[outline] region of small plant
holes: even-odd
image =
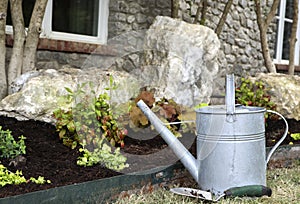
[[[131,104],[131,108],[129,112],[130,123],[130,127],[134,130],[137,128],[145,128],[151,125],[146,116],[142,112],[136,105],[137,102],[142,99],[147,105],[166,125],[166,126],[175,136],[179,137],[181,136],[180,129],[183,132],[187,132],[193,130],[187,125],[180,122],[183,117],[183,113],[187,110],[181,106],[177,104],[174,100],[170,99],[162,98],[156,102],[155,100],[153,90],[148,91],[142,89],[140,93]]]
[[[54,111],[53,116],[57,119],[56,124],[56,129],[59,133],[59,137],[63,142],[63,144],[67,146],[72,148],[72,149],[76,148],[77,145],[79,141],[79,138],[75,130],[75,125],[74,123],[72,111],[70,110],[67,111],[62,109],[58,109]]]
[[[250,106],[254,106],[263,107],[270,110],[274,110],[276,109],[276,105],[271,101],[271,97],[268,93],[267,95],[267,90],[261,81],[253,83],[249,80],[250,79],[241,78],[241,85],[235,90],[236,98],[236,102],[243,105]],[[266,114],[266,119],[268,116],[268,114]]]
[[[289,135],[295,140],[296,142],[296,140],[300,140],[300,133],[293,133]]]
[[[33,182],[39,184],[51,183],[51,181],[49,180],[45,180],[45,178],[40,176],[36,179],[32,177],[28,180],[23,176],[21,171],[17,170],[15,173],[8,170],[5,166],[0,163],[0,186],[2,187],[9,184],[15,185],[23,183]]]
[[[97,138],[98,142],[98,148],[97,148],[92,151],[87,150],[89,149],[84,148],[80,148],[79,151],[83,153],[83,156],[78,158],[77,163],[78,165],[87,167],[88,166],[92,166],[99,163],[108,168],[114,170],[121,170],[129,166],[126,162],[127,158],[123,156],[120,152],[120,148],[116,148],[114,152],[113,153],[111,147],[104,143],[103,139],[101,139]]]
[[[14,137],[11,135],[11,131],[9,130],[4,131],[0,125],[0,158],[14,158],[22,154],[25,154],[26,152],[25,137],[23,136],[19,136],[19,141],[15,141]]]
[[[57,121],[56,123],[56,127],[60,137],[65,145],[70,147],[73,149],[79,145],[81,145],[80,152],[82,152],[83,156],[78,158],[77,164],[83,166],[91,166],[95,164],[100,163],[109,168],[119,170],[128,166],[125,163],[126,159],[127,158],[121,155],[118,148],[113,152],[107,144],[105,144],[105,140],[109,141],[112,146],[119,145],[122,149],[124,146],[124,138],[127,134],[127,130],[119,127],[110,107],[110,98],[107,93],[103,93],[96,97],[95,96],[95,92],[91,91],[91,94],[87,94],[83,89],[86,84],[78,85],[76,92],[66,87],[68,94],[64,97],[67,99],[67,103],[72,103],[75,105],[69,110],[58,109],[52,114]],[[111,91],[116,88],[110,75],[110,87],[104,90]],[[92,84],[90,84],[91,89],[92,90]]]
[[[32,176],[29,180],[34,183],[39,184],[43,184],[48,183],[48,184],[52,182],[49,180],[47,180],[43,177],[41,176],[40,175],[37,179],[33,177]]]
[[[58,109],[54,111],[53,115],[56,120],[56,128],[59,133],[59,136],[62,140],[65,145],[70,147],[73,149],[80,143],[89,146],[93,146],[93,140],[99,136],[104,136],[114,147],[117,143],[122,147],[124,147],[124,138],[127,133],[127,129],[119,128],[116,120],[114,117],[109,104],[110,99],[107,93],[100,94],[97,98],[90,96],[83,91],[84,84],[77,87],[77,91],[73,92],[71,89],[67,88],[68,94],[66,97],[69,102],[77,102],[71,110]],[[92,94],[96,94],[93,91]]]
[[[200,109],[200,108],[208,106],[208,104],[206,103],[201,103],[197,105],[196,104],[195,109]]]

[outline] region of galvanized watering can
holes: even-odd
[[[208,106],[196,110],[197,146],[197,158],[194,158],[192,155],[148,107],[141,99],[137,104],[155,128],[199,185],[200,189],[209,191],[215,194],[221,194],[227,189],[234,187],[253,185],[266,185],[266,169],[268,161],[276,149],[286,137],[288,130],[288,124],[284,117],[279,113],[259,107],[250,107],[235,104],[235,96],[234,75],[227,75],[226,80],[226,90],[225,105]],[[279,115],[284,121],[286,125],[286,129],[284,135],[271,150],[266,158],[265,137],[265,121],[264,114],[268,112]]]

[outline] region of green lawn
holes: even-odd
[[[267,171],[267,182],[268,186],[272,189],[273,193],[271,197],[251,198],[242,198],[226,199],[222,199],[217,203],[226,204],[241,204],[239,203],[252,204],[256,203],[263,204],[269,204],[273,203],[280,204],[284,203],[289,204],[293,203],[296,204],[300,203],[300,161],[298,161],[289,168],[278,168]],[[120,198],[114,203],[119,204],[159,204],[157,203],[165,204],[178,203],[183,204],[206,203],[199,200],[174,194],[162,188],[158,188],[151,193],[138,193],[132,194],[124,198]],[[169,186],[174,188],[174,183],[173,186]],[[191,187],[196,187],[194,186],[188,186]]]

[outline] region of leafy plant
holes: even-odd
[[[63,142],[63,144],[67,146],[72,148],[72,149],[76,148],[76,147],[79,142],[79,138],[77,133],[75,130],[75,125],[74,123],[72,111],[70,110],[56,109],[53,114],[54,118],[56,118],[56,129],[59,133],[59,137]]]
[[[195,109],[200,109],[200,108],[208,106],[208,104],[206,103],[201,103],[197,105],[196,104]]]
[[[73,149],[80,143],[89,146],[93,147],[93,140],[98,136],[104,136],[114,146],[117,144],[124,148],[124,138],[127,133],[127,129],[119,128],[116,120],[111,110],[109,103],[110,98],[107,93],[100,94],[98,98],[89,95],[82,90],[85,84],[81,84],[83,85],[78,86],[77,91],[73,92],[71,89],[67,88],[68,94],[66,97],[69,102],[77,102],[71,110],[58,109],[52,114],[56,120],[56,128],[59,133],[59,137],[63,140],[63,143]],[[96,95],[94,91],[92,91],[92,95]]]
[[[186,112],[186,108],[177,104],[174,100],[170,99],[162,98],[156,102],[155,100],[153,90],[148,91],[143,89],[131,105],[131,108],[129,112],[130,123],[130,127],[134,130],[137,128],[145,128],[151,125],[146,116],[142,112],[136,105],[137,102],[142,99],[148,106],[166,125],[166,126],[175,136],[180,137],[181,135],[180,131],[187,132],[193,129],[187,126],[189,125],[180,122],[183,117],[183,113]]]
[[[295,140],[300,140],[300,133],[294,133],[290,134],[291,137]]]
[[[2,187],[6,185],[11,184],[15,185],[23,183],[27,183],[30,181],[38,184],[51,183],[51,181],[49,180],[45,180],[45,178],[40,176],[36,179],[32,177],[28,180],[22,175],[22,171],[17,170],[15,173],[8,170],[5,166],[0,163],[0,186]]]
[[[98,142],[98,148],[94,149],[92,152],[85,148],[80,148],[79,151],[83,153],[83,156],[78,158],[77,163],[78,165],[83,166],[92,166],[99,163],[113,170],[121,170],[129,166],[126,163],[127,158],[123,156],[120,152],[120,148],[116,148],[114,152],[113,153],[111,147],[104,143],[102,139],[97,138]]]
[[[58,109],[52,114],[57,121],[56,126],[60,139],[62,139],[64,144],[74,149],[78,144],[82,146],[79,151],[83,153],[83,156],[78,158],[77,165],[89,166],[100,163],[109,168],[118,169],[127,167],[125,163],[126,157],[121,155],[118,148],[113,153],[109,146],[103,141],[108,140],[112,146],[119,145],[122,149],[125,145],[124,138],[127,134],[127,130],[119,127],[110,106],[110,98],[106,92],[101,94],[97,98],[95,92],[93,91],[92,84],[89,84],[92,91],[90,94],[86,93],[83,89],[86,84],[82,84],[78,86],[76,91],[72,91],[70,88],[66,88],[68,93],[65,97],[68,103],[72,103],[75,105],[69,110]],[[116,87],[111,76],[110,77],[110,83],[108,88],[104,89],[110,92],[116,88]]]
[[[29,180],[34,183],[39,184],[51,183],[51,181],[50,180],[46,180],[44,177],[40,176],[37,178],[37,179],[33,177],[32,176]]]
[[[11,135],[11,131],[9,130],[4,131],[0,125],[0,158],[14,158],[22,154],[25,154],[26,152],[25,137],[23,136],[19,136],[19,141],[15,141],[14,137]]]
[[[241,78],[241,85],[235,90],[236,98],[236,102],[243,105],[250,106],[254,106],[263,107],[270,110],[274,110],[276,109],[276,105],[271,101],[271,97],[267,92],[267,90],[261,81],[258,81],[254,83],[250,81],[250,79]],[[266,114],[266,119],[268,116],[268,114]]]

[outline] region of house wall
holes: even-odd
[[[219,64],[220,68],[218,80],[215,81],[215,95],[220,95],[223,93],[226,73],[233,73],[238,76],[254,75],[258,72],[266,72],[266,70],[261,52],[261,47],[259,37],[259,30],[256,21],[256,15],[254,9],[254,2],[245,0],[234,0],[221,33],[219,37],[221,42],[221,50],[219,56]],[[171,1],[161,0],[110,0],[109,12],[108,35],[108,41],[115,38],[120,35],[133,30],[140,30],[149,28],[156,15],[171,16]],[[37,67],[40,69],[47,68],[59,68],[63,66],[81,67],[85,59],[89,56],[94,45],[85,44],[73,42],[52,42],[51,40],[43,39],[39,46]],[[207,16],[204,24],[212,29],[215,29],[225,6],[227,0],[208,0]],[[197,10],[199,6],[201,7],[200,0],[180,0],[180,5],[179,18],[190,23],[194,22]],[[276,27],[274,23],[269,29],[269,39],[271,54],[275,44],[276,35],[274,31]],[[104,44],[97,47],[97,54],[105,56],[114,54]],[[265,12],[270,5],[264,5]],[[122,66],[127,66],[125,62]],[[200,23],[198,18],[197,23]],[[61,43],[61,46],[57,45]]]
[[[219,37],[221,42],[221,49],[219,57],[219,64],[220,68],[219,75],[214,85],[216,98],[224,93],[225,75],[228,73],[233,73],[237,76],[252,76],[259,72],[267,72],[261,51],[259,31],[256,21],[256,14],[254,8],[254,1],[240,0],[234,0],[221,33]],[[111,0],[109,24],[109,36],[112,38],[130,30],[136,30],[148,28],[156,15],[160,15],[171,16],[170,1],[160,0],[153,0],[149,1],[145,0],[138,1],[120,0]],[[207,11],[205,25],[215,30],[222,14],[227,0],[208,0]],[[189,23],[194,23],[197,10],[203,8],[199,0],[180,0],[179,18]],[[268,38],[269,42],[271,55],[273,55],[274,46],[276,41],[276,36],[275,31],[277,26],[273,23],[269,28],[269,34]],[[265,11],[273,2],[267,1],[268,5],[262,5]],[[200,24],[200,19],[196,19],[196,23]]]
[[[233,3],[227,17],[221,33],[219,36],[221,42],[221,46],[219,56],[219,64],[220,68],[219,75],[214,85],[215,89],[214,95],[220,96],[224,93],[225,75],[228,73],[233,73],[237,76],[243,77],[251,75],[252,76],[259,72],[267,72],[262,55],[260,42],[259,29],[256,20],[256,14],[254,8],[254,1],[240,0],[233,0]],[[208,0],[207,11],[205,25],[215,30],[228,0],[218,0],[212,1]],[[199,0],[181,0],[181,9],[180,16],[183,20],[191,23],[195,21],[195,18],[198,7],[202,8],[202,4],[199,4]],[[275,21],[269,26],[268,34],[269,33],[268,37],[271,57],[272,56],[276,41],[276,26]],[[262,2],[263,11],[266,12],[269,7],[270,9],[272,2],[267,0],[265,6]],[[199,24],[201,19],[196,19]]]

